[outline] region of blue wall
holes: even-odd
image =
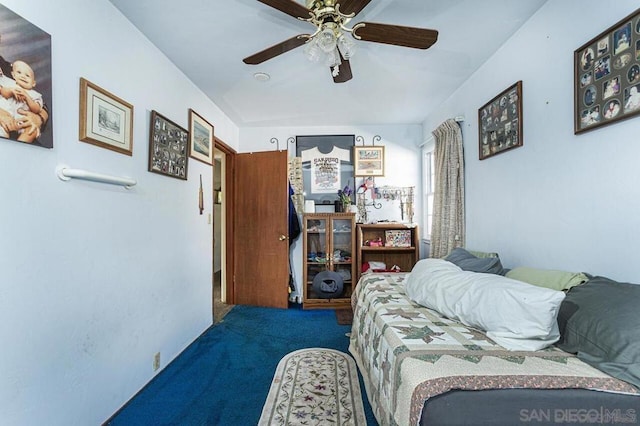
[[[550,0],[435,113],[425,119],[424,125],[425,137],[446,118],[462,114],[467,118],[463,126],[466,172],[466,210],[467,246],[474,249],[499,252],[507,268],[522,265],[543,268],[587,272],[626,281],[640,282],[640,270],[637,265],[637,238],[640,233],[640,190],[637,185],[640,180],[640,144],[637,136],[640,131],[640,119],[636,117],[578,135],[573,133],[573,54],[575,50],[638,8],[637,0],[624,0],[613,3],[591,0],[578,2],[558,0]],[[478,160],[478,108],[518,80],[523,80],[524,146],[484,160]]]

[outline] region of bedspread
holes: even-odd
[[[378,422],[383,425],[415,425],[419,423],[422,407],[428,398],[453,390],[472,390],[518,388],[551,389],[580,388],[620,393],[638,394],[634,387],[586,364],[573,355],[552,347],[539,351],[508,351],[490,340],[484,333],[444,317],[437,312],[414,303],[404,294],[404,284],[408,273],[380,273],[364,275],[358,283],[351,300],[354,314],[349,350],[354,357],[363,376],[368,397]]]

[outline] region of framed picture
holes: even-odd
[[[302,168],[303,191],[305,200],[313,200],[316,205],[333,205],[338,198],[338,191],[348,185],[353,189],[353,148],[355,141],[355,135],[302,135],[296,137],[296,157],[300,157]]]
[[[133,148],[133,106],[125,101],[83,78],[80,78],[80,99],[79,140],[85,142],[131,156]]]
[[[52,56],[50,35],[1,4],[0,6],[0,23],[2,42],[0,56],[0,84],[2,91],[0,98],[0,138],[46,148],[53,148],[53,126],[52,75],[51,68]],[[26,90],[33,102],[27,103],[19,93]],[[18,74],[25,77],[18,78]]]
[[[354,176],[369,177],[384,176],[384,146],[354,146]]]
[[[185,129],[160,114],[154,110],[151,114],[150,135],[149,162],[149,171],[180,179],[187,180],[189,134]]]
[[[214,127],[201,116],[191,109],[189,109],[189,156],[204,163],[211,165],[213,160],[214,140]]]
[[[522,81],[519,81],[499,94],[479,109],[478,113],[479,131],[479,159],[482,160],[511,149],[523,146],[522,117]]]
[[[625,119],[637,116],[640,112],[640,8],[630,15],[615,24],[579,48],[574,53],[574,133],[578,134]]]

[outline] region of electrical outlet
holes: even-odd
[[[153,370],[156,371],[160,368],[161,362],[161,356],[160,352],[158,352],[154,355],[153,362]]]

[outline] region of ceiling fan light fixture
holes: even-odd
[[[346,38],[344,34],[340,34],[339,38],[338,36],[337,46],[343,58],[348,60],[355,54],[356,50],[356,43],[351,38],[347,37]]]
[[[304,49],[304,53],[308,60],[312,62],[319,62],[323,56],[323,52],[317,45],[314,39],[310,39],[305,45]]]
[[[326,53],[332,52],[336,47],[337,43],[336,36],[333,29],[325,27],[313,38],[319,48]]]
[[[330,67],[335,67],[341,64],[340,56],[337,49],[334,48],[332,51],[326,53],[325,62],[326,65]]]
[[[305,56],[312,62],[321,62],[325,65],[336,69],[342,64],[342,58],[347,59],[353,56],[355,49],[355,43],[346,37],[342,29],[334,21],[319,23],[317,30],[314,34],[310,36],[305,46],[304,51]]]

